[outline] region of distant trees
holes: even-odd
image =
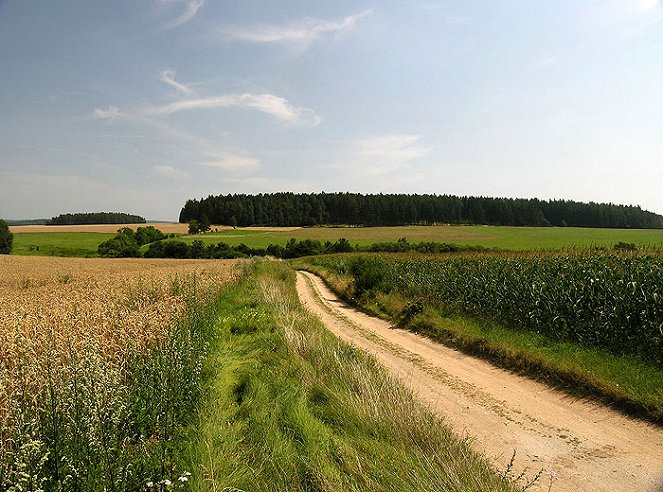
[[[8,254],[11,252],[13,245],[13,234],[11,233],[7,224],[4,220],[0,219],[0,254]]]
[[[135,232],[130,228],[126,227],[119,229],[117,234],[112,238],[102,243],[98,247],[98,251],[100,256],[108,258],[133,257],[140,257],[140,246],[151,243],[160,241],[167,237],[158,229],[152,226],[138,227]]]
[[[140,216],[116,212],[97,212],[95,213],[84,213],[64,214],[54,217],[47,222],[47,225],[73,225],[96,224],[121,224],[146,223],[146,219]]]
[[[600,203],[585,203],[563,200],[542,201],[537,199],[520,199],[438,195],[379,194],[331,193],[309,194],[275,193],[252,195],[241,194],[212,196],[198,200],[188,200],[180,212],[179,222],[188,222],[195,220],[199,222],[244,226],[304,226],[324,224],[340,224],[362,226],[392,226],[412,224],[477,224],[523,226],[565,226],[619,228],[663,228],[663,216],[643,210],[639,207]]]

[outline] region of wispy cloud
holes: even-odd
[[[422,137],[418,135],[400,134],[392,134],[373,137],[358,141],[356,145],[356,155],[367,160],[374,161],[379,164],[400,164],[410,162],[426,156],[432,151],[433,146],[425,147],[418,144]]]
[[[201,165],[220,169],[228,171],[254,171],[260,167],[260,160],[256,158],[252,157],[230,154],[232,153],[219,153],[215,154],[209,154],[210,160],[200,162]]]
[[[374,177],[397,174],[402,177],[411,177],[411,167],[414,162],[429,155],[434,148],[430,146],[424,146],[419,143],[422,139],[421,135],[405,134],[386,134],[358,140],[352,143],[350,154],[344,161],[328,167],[334,169],[343,170],[359,177]]]
[[[609,27],[612,28],[616,27],[622,30],[623,37],[628,38],[635,37],[648,31],[652,28],[663,22],[663,4],[662,0],[614,0],[610,2],[599,3],[596,8],[591,11],[590,18],[593,26]]]
[[[280,120],[295,124],[314,126],[318,125],[321,120],[311,109],[293,106],[287,99],[270,94],[245,94],[228,94],[212,97],[192,99],[185,99],[161,106],[154,107],[144,111],[147,116],[162,116],[184,111],[188,111],[204,109],[218,109],[243,108],[256,110],[273,116]]]
[[[365,11],[336,20],[329,20],[314,18],[306,18],[290,23],[282,25],[266,24],[259,24],[248,26],[234,26],[223,29],[225,36],[231,41],[258,44],[284,44],[305,48],[325,36],[351,30],[359,20],[371,14],[372,10]]]
[[[119,110],[116,106],[109,106],[105,109],[99,108],[94,109],[92,116],[96,119],[114,119],[122,115]]]
[[[153,168],[155,173],[163,177],[174,179],[186,179],[191,177],[189,173],[176,168],[172,166],[164,165],[157,165]]]
[[[199,10],[204,4],[206,0],[191,0],[186,2],[186,9],[179,16],[162,26],[161,31],[165,31],[177,28],[178,27],[191,21],[195,17]],[[179,2],[167,2],[170,3],[181,3]]]
[[[175,80],[176,71],[169,69],[168,70],[164,70],[160,73],[160,77],[162,81],[174,88],[183,95],[187,96],[191,96],[195,94],[195,93],[190,87]]]

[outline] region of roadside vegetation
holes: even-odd
[[[527,485],[524,476],[518,484],[511,484],[511,470],[501,475],[489,469],[485,461],[469,449],[467,442],[458,439],[369,356],[339,341],[299,304],[294,286],[294,273],[284,262],[256,262],[256,270],[251,277],[225,292],[219,304],[220,317],[210,359],[205,367],[209,375],[204,408],[192,429],[191,444],[187,451],[192,490],[297,491],[475,490],[480,491],[518,490]]]
[[[183,427],[192,419],[202,395],[202,365],[208,353],[216,314],[214,302],[220,288],[231,282],[237,273],[230,262],[152,262],[144,260],[101,260],[30,258],[6,256],[0,259],[0,491],[122,491],[163,490],[185,486],[189,476],[178,460],[184,436]]]
[[[322,275],[334,289],[347,299],[406,328],[422,333],[468,352],[486,357],[505,367],[525,372],[575,392],[593,395],[656,421],[663,421],[663,263],[659,253],[569,251],[546,254],[535,253],[513,254],[501,253],[461,254],[439,257],[408,255],[342,255],[313,257],[300,260],[296,265]]]

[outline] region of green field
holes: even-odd
[[[39,233],[15,233],[12,254],[18,255],[35,256],[91,257],[98,256],[97,249],[99,244],[111,238],[115,234],[103,233],[77,232],[41,232]]]
[[[199,235],[184,235],[179,238],[189,244],[198,238],[206,244],[226,243],[233,246],[243,243],[253,248],[264,248],[271,244],[285,245],[291,237],[299,240],[310,239],[333,242],[340,238],[346,238],[354,245],[364,246],[383,241],[394,241],[404,237],[410,242],[431,241],[512,250],[558,249],[574,247],[611,246],[619,242],[634,243],[642,247],[663,248],[663,230],[512,227],[482,226],[401,226],[397,227],[326,227],[304,228],[284,231],[245,229],[227,230]],[[14,233],[14,254],[52,256],[97,256],[97,248],[100,243],[111,238],[114,234],[81,232],[47,232],[43,233]]]
[[[432,241],[513,250],[556,249],[573,247],[610,246],[619,242],[634,243],[640,246],[659,248],[663,247],[663,230],[596,229],[584,228],[547,228],[525,227],[471,226],[402,226],[398,227],[326,227],[308,228],[286,231],[263,231],[239,229],[193,236],[181,236],[183,240],[190,243],[195,239],[200,239],[207,244],[213,244],[222,241],[232,245],[244,243],[253,248],[265,247],[271,244],[285,245],[291,237],[298,240],[311,239],[322,241],[335,241],[340,238],[346,238],[353,244],[367,245],[382,241],[395,241],[404,236],[409,242]]]

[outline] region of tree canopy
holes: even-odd
[[[13,245],[13,234],[11,233],[7,224],[4,220],[0,219],[0,254],[8,254],[11,252]]]
[[[117,212],[96,212],[94,213],[84,213],[62,214],[52,218],[47,222],[47,225],[74,225],[97,224],[121,224],[146,223],[146,219],[140,216]]]
[[[478,197],[445,195],[328,193],[310,194],[275,193],[253,195],[239,194],[211,196],[199,200],[195,199],[188,200],[180,212],[179,222],[183,223],[195,220],[199,222],[245,226],[308,226],[322,224],[334,224],[376,226],[455,224],[474,224],[524,226],[561,226],[623,228],[663,228],[663,216],[642,209],[638,206],[603,203],[585,203],[566,200],[549,200]]]

